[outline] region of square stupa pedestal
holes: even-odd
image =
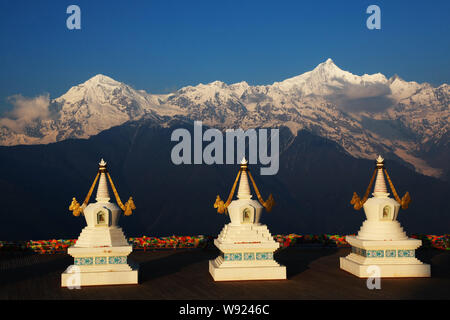
[[[120,247],[102,247],[92,248],[70,247],[67,252],[74,257],[74,265],[70,266],[61,276],[61,286],[66,287],[104,285],[138,284],[138,266],[132,263],[129,264],[127,256],[132,252],[132,246],[122,246]]]
[[[279,248],[279,243],[274,241],[263,243],[251,243],[251,241],[237,241],[234,243],[221,243],[220,238],[213,241],[222,253],[214,260],[209,260],[209,272],[215,281],[228,281],[251,280],[282,280],[286,279],[286,267],[279,264],[273,258],[274,251]]]
[[[347,236],[346,240],[352,247],[352,253],[345,257],[340,257],[340,268],[361,278],[374,277],[373,269],[367,269],[372,266],[379,266],[380,274],[380,278],[399,277],[431,277],[430,264],[425,264],[415,258],[415,250],[421,246],[422,242],[421,240],[409,238],[404,240],[363,240],[353,236]]]

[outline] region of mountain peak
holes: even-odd
[[[55,100],[62,99],[73,102],[80,99],[84,99],[87,95],[91,95],[95,92],[95,96],[101,95],[106,97],[111,91],[123,84],[105,75],[101,74],[97,74],[86,81],[78,85],[72,87],[64,94]]]
[[[316,66],[316,68],[312,71],[325,71],[329,72],[336,71],[342,71],[334,62],[331,58],[329,58],[324,62],[323,62]]]
[[[117,85],[121,83],[117,81],[108,76],[101,74],[97,74],[86,81],[85,84],[102,84]]]
[[[354,75],[339,68],[330,57],[327,60],[319,64],[311,71],[306,72],[302,74],[285,80],[281,82],[274,83],[275,86],[283,91],[288,91],[294,89],[298,91],[302,91],[302,94],[307,95],[312,94],[325,95],[330,93],[330,85],[334,87],[336,86],[336,79],[344,79],[346,80],[354,78]]]
[[[392,83],[397,80],[400,81],[404,82],[406,81],[402,79],[398,74],[394,74],[389,80],[390,83]]]
[[[220,87],[223,87],[227,85],[224,82],[217,80],[214,81],[208,84],[209,85]]]

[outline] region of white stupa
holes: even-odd
[[[241,163],[240,169],[228,199],[225,204],[218,195],[214,207],[221,213],[228,212],[231,222],[224,227],[214,243],[220,250],[222,254],[214,260],[209,260],[209,271],[215,281],[240,280],[253,280],[286,279],[286,267],[279,264],[273,258],[274,251],[279,248],[279,243],[274,240],[266,225],[259,223],[263,207],[270,211],[274,203],[272,195],[270,195],[267,201],[263,201],[256,186],[249,170],[247,162],[244,157]],[[248,175],[252,182],[259,201],[253,200],[248,179]],[[240,176],[237,200],[231,201],[238,181]]]
[[[81,207],[74,197],[69,208],[75,216],[84,215],[87,225],[82,231],[75,245],[69,248],[68,252],[74,259],[74,265],[70,267],[62,274],[61,283],[62,287],[73,287],[74,283],[80,286],[97,285],[128,284],[138,284],[138,273],[137,268],[133,268],[128,264],[127,257],[132,251],[132,247],[128,242],[118,223],[122,209],[125,215],[130,215],[135,208],[134,203],[131,197],[124,205],[121,201],[106,167],[106,162],[102,159],[99,165],[99,170],[85,200]],[[107,183],[107,177],[110,183],[118,205],[111,203]],[[89,200],[98,180],[99,180],[96,198],[96,202],[88,204]]]
[[[362,278],[374,276],[374,269],[368,267],[379,266],[380,277],[430,277],[430,266],[415,258],[415,250],[422,245],[422,241],[417,239],[409,238],[404,231],[397,219],[400,207],[406,210],[411,200],[408,192],[400,199],[384,166],[384,160],[380,155],[376,161],[376,167],[368,188],[362,200],[354,193],[351,203],[357,211],[363,207],[367,218],[356,236],[347,236],[346,240],[352,247],[352,254],[340,258],[340,268]],[[395,198],[390,198],[386,185],[384,175],[385,173]],[[367,199],[375,177],[376,181],[372,198]]]

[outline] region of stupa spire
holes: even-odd
[[[383,171],[384,167],[384,159],[379,155],[376,161],[377,175],[374,190],[374,196],[387,196],[388,194],[387,186],[386,185]]]
[[[252,197],[249,183],[247,174],[248,162],[244,157],[241,162],[240,168],[241,170],[241,176],[237,195],[238,199],[251,199]]]
[[[100,177],[97,191],[96,200],[98,202],[109,202],[110,198],[107,184],[106,171],[106,163],[102,158],[99,164],[99,169]]]

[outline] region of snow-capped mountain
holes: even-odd
[[[150,95],[141,90],[135,90],[129,86],[102,75],[97,75],[81,84],[73,87],[63,95],[48,102],[48,110],[43,117],[38,117],[22,126],[9,126],[11,119],[0,119],[0,144],[5,145],[30,144],[38,144],[55,142],[71,138],[87,138],[109,128],[122,124],[127,121],[137,119],[145,115],[154,116],[170,114],[170,108],[160,108],[161,102],[158,95]],[[23,130],[18,131],[17,127]],[[15,120],[20,122],[20,118]],[[33,100],[28,102],[32,104]]]
[[[442,166],[427,156],[427,150],[437,145],[444,150],[444,161],[449,140],[450,90],[446,83],[436,88],[426,83],[407,82],[396,76],[389,79],[380,73],[360,76],[340,69],[329,59],[312,70],[292,78],[269,85],[251,86],[244,82],[229,85],[219,81],[182,88],[172,94],[156,95],[137,90],[103,75],[98,75],[71,89],[61,97],[48,101],[47,111],[40,116],[24,120],[20,118],[23,112],[13,112],[6,118],[0,119],[0,144],[9,146],[20,144],[38,144],[54,142],[70,138],[87,138],[109,128],[133,120],[149,117],[164,125],[170,117],[179,116],[192,120],[202,120],[206,125],[222,129],[229,128],[273,127],[288,126],[294,134],[300,129],[305,129],[336,142],[352,155],[361,158],[372,158],[378,153],[402,160],[414,166],[419,173],[438,177],[443,174]]]

